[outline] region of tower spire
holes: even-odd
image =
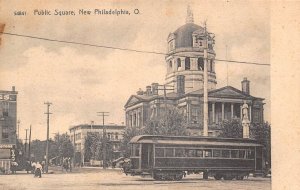
[[[193,13],[190,7],[190,5],[188,5],[187,10],[186,24],[187,23],[194,23]]]

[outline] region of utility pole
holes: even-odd
[[[160,88],[156,89],[159,91],[159,90],[163,90],[164,92],[164,100],[165,114],[167,113],[167,104],[166,91],[169,90],[174,90],[174,88],[166,88],[166,86],[171,86],[169,85],[157,85],[160,87],[164,87],[162,89]],[[172,85],[171,87],[173,87]]]
[[[25,129],[26,133],[25,144],[25,151],[24,154],[26,158],[27,148],[27,139],[28,141],[27,137],[27,133],[28,129]]]
[[[29,137],[28,150],[28,156],[30,162],[31,160],[31,126],[30,124]]]
[[[205,20],[204,27],[204,36],[205,40],[204,47],[204,94],[204,105],[203,109],[204,117],[203,136],[208,136],[208,70],[207,66],[208,60],[207,61],[208,57],[207,53],[208,45],[208,38],[207,33],[206,22]]]
[[[106,114],[110,113],[108,112],[96,112],[101,115],[97,115],[100,116],[102,116],[103,126],[103,169],[106,169],[106,128],[104,124],[104,120],[106,116],[110,116]]]
[[[49,112],[50,106],[51,105],[53,104],[50,102],[46,102],[43,104],[47,105],[47,112],[43,114],[47,114],[47,134],[46,149],[46,159],[45,168],[45,172],[48,173],[48,169],[49,155],[49,118],[50,114],[53,114]]]

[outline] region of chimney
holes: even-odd
[[[15,86],[12,86],[12,90],[14,93],[15,89]]]
[[[160,84],[156,83],[152,83],[151,87],[152,85],[152,94],[154,95],[158,95],[158,85]]]
[[[146,86],[146,95],[149,96],[150,96],[152,92],[151,91],[151,86]]]
[[[242,86],[242,92],[248,95],[250,94],[250,81],[246,79],[248,78],[244,77],[243,81],[241,82]]]
[[[178,75],[177,78],[177,93],[181,95],[184,94],[185,94],[185,76],[183,75]]]
[[[140,89],[142,88],[139,88],[138,92],[137,90],[137,95],[143,95],[144,92]]]

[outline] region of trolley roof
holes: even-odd
[[[136,136],[131,139],[130,143],[135,144],[147,143],[152,144],[158,144],[179,145],[203,145],[210,146],[208,145],[219,146],[248,146],[252,147],[257,146],[263,146],[257,142],[258,141],[252,139],[230,138],[205,137],[191,136],[165,136],[143,135],[139,135],[141,136]]]

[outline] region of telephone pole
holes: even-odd
[[[50,102],[46,102],[43,104],[47,105],[47,112],[43,114],[47,114],[47,134],[46,149],[46,159],[45,168],[45,172],[48,173],[48,169],[49,155],[49,118],[50,114],[53,114],[49,112],[50,106],[51,105],[53,104]]]
[[[17,142],[20,137],[19,129],[20,127],[20,120],[17,121],[18,127],[17,132],[18,130]]]
[[[204,117],[203,134],[203,136],[208,136],[208,70],[207,66],[208,60],[207,61],[208,57],[207,53],[208,45],[208,38],[207,33],[206,22],[205,20],[204,27],[204,36],[205,40],[204,47],[204,89],[204,97],[203,95],[204,101],[204,105],[203,109]]]
[[[159,88],[157,89],[158,91],[163,90],[164,92],[164,100],[165,114],[167,113],[167,102],[166,91],[168,90],[172,90],[173,92],[174,88],[166,88],[166,86],[168,86],[172,87],[174,86],[166,85],[159,85],[157,86],[162,87],[164,88]]]
[[[25,151],[24,154],[26,158],[27,148],[27,139],[28,141],[27,137],[27,133],[28,129],[25,129],[26,133],[25,144]]]
[[[30,124],[29,137],[28,150],[28,156],[30,162],[31,160],[31,126]]]
[[[105,117],[110,115],[107,114],[110,112],[96,112],[101,115],[96,115],[98,116],[102,116],[103,126],[103,169],[106,169],[106,128],[104,124]]]

